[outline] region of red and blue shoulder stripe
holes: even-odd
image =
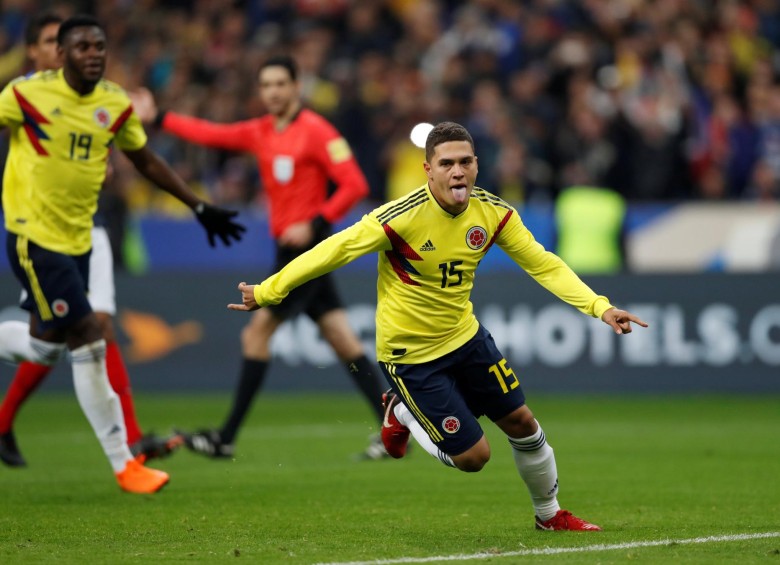
[[[24,120],[23,127],[32,145],[38,154],[42,156],[49,156],[48,152],[43,146],[41,141],[51,139],[40,126],[52,123],[24,97],[14,85],[13,91],[22,112]]]

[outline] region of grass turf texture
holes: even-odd
[[[307,563],[439,556],[491,552],[493,563],[658,563],[715,563],[739,559],[743,563],[780,563],[780,538],[629,549],[580,554],[501,557],[500,552],[734,534],[780,531],[780,412],[777,397],[531,397],[531,404],[557,454],[563,506],[605,528],[601,533],[552,533],[535,531],[528,495],[515,470],[507,444],[492,424],[483,421],[493,448],[493,459],[481,473],[468,474],[446,468],[415,446],[403,461],[358,462],[353,459],[375,429],[368,410],[357,396],[262,395],[240,437],[235,460],[212,461],[184,450],[154,465],[171,473],[171,484],[159,495],[139,496],[119,492],[109,468],[72,395],[41,394],[26,406],[17,423],[17,439],[30,467],[23,469],[0,468],[0,563],[56,562],[61,563],[206,562]],[[173,425],[189,428],[220,422],[228,402],[228,396],[137,396],[139,419],[147,430],[167,431]]]

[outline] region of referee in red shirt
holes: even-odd
[[[269,205],[270,229],[276,244],[276,261],[274,272],[330,235],[330,227],[368,194],[368,184],[346,141],[333,126],[317,113],[302,107],[296,65],[290,56],[276,56],[266,61],[259,70],[259,95],[268,112],[266,116],[230,124],[220,124],[168,112],[158,112],[150,95],[145,101],[134,99],[137,112],[144,118],[152,118],[165,131],[193,143],[226,150],[250,152],[255,155]],[[383,415],[379,374],[366,356],[361,343],[348,324],[347,316],[331,277],[326,275],[297,288],[282,304],[257,310],[241,334],[243,361],[240,378],[230,414],[221,429],[207,429],[184,435],[185,443],[194,451],[213,457],[232,457],[237,432],[265,378],[270,360],[270,339],[282,322],[300,313],[306,313],[316,324],[347,370],[381,422]],[[375,460],[387,455],[377,435],[366,450],[365,456]],[[328,196],[328,180],[336,185],[335,191]]]

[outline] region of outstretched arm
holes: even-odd
[[[308,281],[334,270],[365,254],[391,248],[390,244],[380,224],[373,217],[366,215],[362,220],[321,242],[317,246],[297,257],[276,273],[257,285],[248,285],[244,282],[239,284],[238,288],[242,296],[242,304],[229,304],[228,309],[238,311],[250,311],[261,307],[279,303],[294,289]]]
[[[210,205],[200,200],[190,189],[181,177],[160,157],[145,145],[141,149],[134,151],[124,151],[139,172],[145,177],[167,192],[174,196],[193,210],[198,220],[207,232],[210,245],[214,246],[216,237],[220,238],[224,245],[229,246],[232,240],[239,241],[247,228],[231,219],[236,216],[237,212],[224,210]]]
[[[227,124],[217,123],[165,111],[159,109],[152,93],[144,87],[127,93],[132,102],[135,112],[145,125],[154,124],[161,127],[165,131],[189,142],[210,147],[236,151],[250,151],[254,145],[257,129],[251,120]]]

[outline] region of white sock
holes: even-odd
[[[0,359],[16,363],[28,361],[51,366],[57,362],[65,348],[64,344],[45,342],[29,335],[29,323],[13,320],[0,323]]]
[[[399,422],[410,429],[412,435],[419,445],[428,453],[439,460],[444,464],[450,467],[456,467],[450,456],[444,453],[436,446],[422,427],[403,403],[399,402],[394,408],[394,413]]]
[[[553,450],[547,442],[542,429],[539,425],[535,434],[525,438],[507,438],[513,449],[513,454],[516,466],[529,491],[536,514],[543,521],[552,518],[560,508],[557,498],[558,488],[558,474]]]
[[[77,398],[82,409],[100,442],[105,454],[108,458],[115,473],[122,471],[133,457],[127,445],[127,436],[120,402],[118,397],[109,384],[105,362],[106,352],[106,342],[102,339],[80,347],[71,351],[74,386]]]

